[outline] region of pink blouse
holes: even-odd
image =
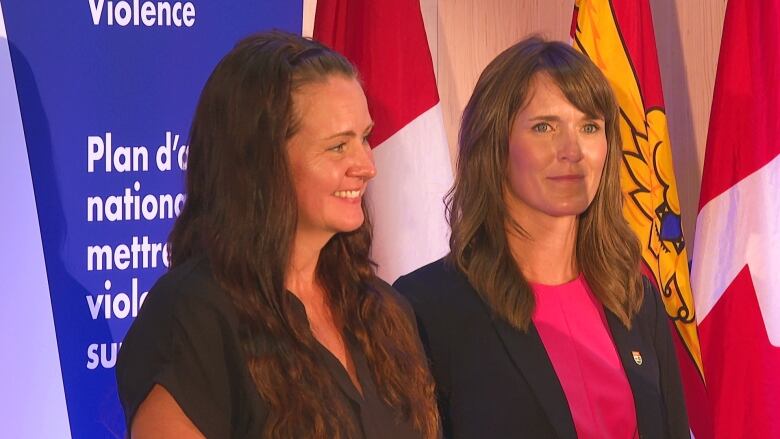
[[[532,318],[566,396],[579,439],[602,438],[638,438],[635,409],[633,395],[607,325],[602,306],[590,290],[584,278],[581,274],[576,280],[556,286],[531,284],[536,300],[536,306]]]

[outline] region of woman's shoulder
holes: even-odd
[[[647,310],[649,312],[653,312],[661,303],[660,293],[653,282],[649,277],[644,274],[643,273],[641,277],[643,288],[643,297],[642,308]]]
[[[169,296],[169,299],[176,300],[185,300],[189,298],[193,298],[207,300],[212,300],[218,297],[216,290],[220,289],[211,270],[210,264],[208,260],[205,256],[199,256],[188,259],[172,268],[160,277],[153,287],[149,294],[153,291],[157,294]]]
[[[225,437],[232,428],[232,419],[222,415],[231,412],[237,416],[249,416],[244,407],[253,387],[245,363],[239,339],[238,318],[227,295],[215,279],[205,258],[195,258],[178,265],[162,276],[148,294],[136,319],[125,337],[119,353],[116,369],[116,375],[120,397],[129,427],[136,412],[155,384],[159,384],[171,394],[185,413],[207,437]]]
[[[375,291],[391,301],[393,303],[399,306],[410,315],[413,315],[413,311],[409,302],[396,288],[377,276],[375,276],[371,281],[371,288]]]
[[[186,338],[199,341],[196,346],[214,344],[221,345],[228,340],[238,339],[238,317],[228,296],[215,280],[205,258],[193,258],[173,268],[158,279],[143,301],[138,315],[124,338],[120,355],[120,360],[130,357],[167,356],[164,351],[175,347],[177,343]]]
[[[211,270],[207,257],[194,257],[174,267],[158,279],[145,299],[142,308],[147,313],[162,314],[179,319],[191,319],[216,318],[223,319],[230,323],[237,322],[237,318],[228,295],[216,280]]]
[[[418,314],[427,312],[444,313],[473,312],[474,306],[480,306],[479,297],[469,283],[465,275],[446,259],[442,258],[399,278],[392,286],[397,290],[407,299]]]
[[[238,317],[226,292],[219,285],[212,274],[208,261],[205,257],[196,257],[179,264],[160,277],[143,300],[139,313],[124,340],[127,349],[137,344],[158,343],[168,334],[172,336],[180,331],[207,332],[223,333],[238,333]]]
[[[659,320],[665,323],[667,316],[665,308],[661,294],[651,279],[642,273],[643,298],[641,306],[636,316],[638,322],[648,334],[654,336]]]

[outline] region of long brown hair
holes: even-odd
[[[317,344],[305,319],[298,318],[284,285],[284,274],[290,258],[297,218],[297,206],[285,148],[297,125],[292,95],[303,85],[325,81],[334,74],[356,79],[356,70],[343,56],[312,40],[277,31],[255,35],[238,43],[218,64],[202,91],[191,128],[186,186],[188,198],[170,236],[172,267],[196,255],[207,255],[213,275],[231,298],[239,317],[243,349],[257,390],[271,407],[263,437],[270,438],[350,438],[357,427],[347,422],[346,410],[334,395],[339,391],[317,357]],[[365,355],[380,397],[395,411],[399,419],[409,419],[424,438],[437,435],[438,421],[432,381],[412,323],[391,292],[379,287],[369,255],[371,228],[365,207],[366,221],[357,231],[336,234],[321,251],[316,272],[317,281],[324,287],[334,320],[345,336],[354,338]],[[270,341],[259,346],[257,340]]]
[[[604,118],[608,150],[598,189],[592,204],[578,217],[576,248],[575,253],[578,266],[597,298],[628,327],[643,301],[639,243],[622,215],[622,196],[620,186],[621,145],[618,106],[607,79],[589,59],[567,45],[531,37],[512,46],[497,56],[484,70],[464,111],[459,136],[459,156],[454,186],[447,195],[447,212],[452,230],[449,261],[466,274],[467,278],[494,312],[520,330],[527,330],[535,304],[531,289],[511,254],[506,235],[506,226],[521,227],[507,212],[503,197],[507,179],[508,141],[513,120],[529,98],[534,76],[542,74],[549,76],[571,103],[583,113]]]

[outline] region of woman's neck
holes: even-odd
[[[357,390],[362,394],[362,387],[342,334],[339,323],[335,318],[328,302],[327,292],[317,280],[316,271],[321,250],[333,236],[320,233],[306,234],[299,230],[295,237],[289,265],[285,277],[285,287],[303,303],[308,321],[312,334],[317,341],[337,358],[347,372]]]
[[[323,298],[323,293],[316,280],[316,270],[321,250],[333,236],[320,233],[308,233],[299,229],[294,237],[290,260],[285,275],[285,288],[294,294],[304,303],[320,303]]]
[[[552,285],[558,285],[569,281],[577,277],[579,273],[576,260],[577,222],[577,216],[553,217],[536,212],[532,214],[523,215],[522,220],[514,219],[525,230],[525,235],[516,230],[510,225],[506,226],[507,239],[511,253],[525,278],[530,282]]]

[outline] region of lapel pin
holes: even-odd
[[[632,355],[634,360],[636,364],[641,366],[643,362],[642,356],[641,355],[639,351],[632,351]]]

